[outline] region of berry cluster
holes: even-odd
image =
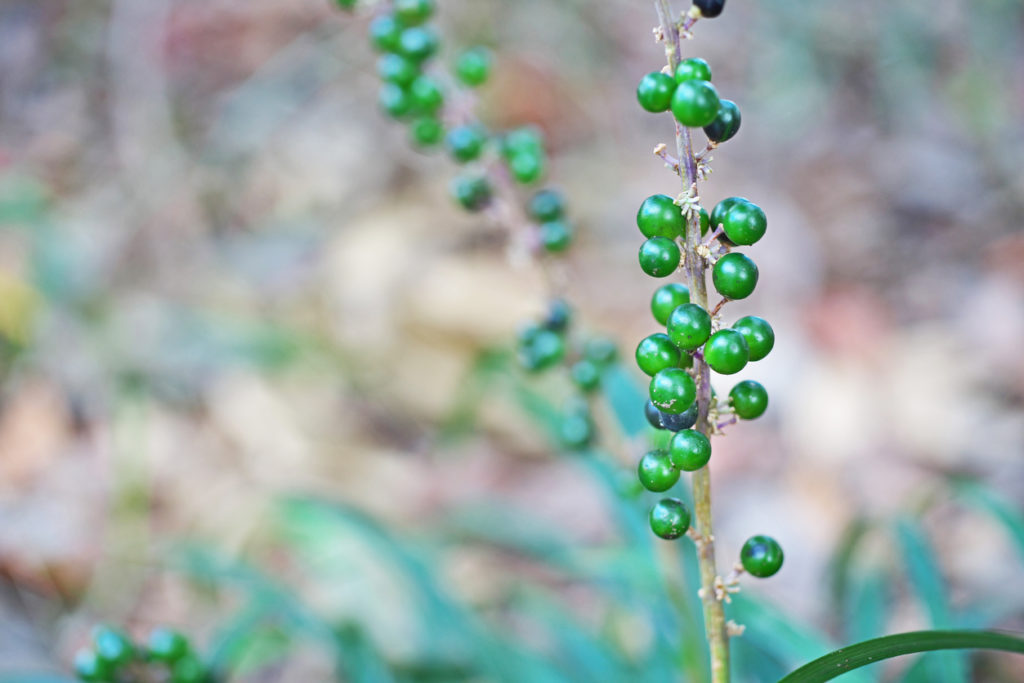
[[[136,645],[122,631],[100,624],[93,630],[91,647],[85,647],[78,652],[74,661],[75,672],[80,680],[108,683],[115,683],[146,680],[160,680],[172,683],[210,683],[215,679],[202,663],[185,636],[171,629],[159,627],[152,631],[144,645]]]
[[[698,398],[698,385],[709,378],[708,368],[724,376],[738,373],[750,362],[761,360],[771,352],[775,339],[771,325],[761,317],[746,316],[725,328],[718,313],[727,302],[751,296],[758,281],[758,268],[751,258],[733,249],[756,244],[766,233],[767,221],[763,209],[743,197],[731,197],[718,203],[710,213],[698,203],[696,165],[716,146],[736,136],[742,119],[736,103],[719,97],[708,62],[700,58],[669,60],[676,68],[644,75],[637,88],[637,102],[648,112],[670,112],[683,129],[701,128],[708,140],[706,152],[693,158],[688,135],[679,150],[693,159],[665,160],[685,180],[689,190],[676,198],[658,193],[642,201],[635,223],[646,240],[639,249],[640,268],[651,277],[664,278],[682,270],[701,291],[700,301],[691,301],[691,288],[681,283],[664,284],[653,293],[650,311],[663,330],[645,337],[636,348],[636,364],[650,379],[645,415],[653,428],[673,432],[665,447],[648,451],[640,460],[637,474],[642,485],[651,492],[668,492],[679,480],[682,472],[696,472],[706,467],[713,453],[709,437],[730,422],[717,422],[731,412],[732,420],[760,418],[768,406],[768,395],[762,384],[748,379],[733,386],[725,402],[719,402],[713,388],[708,386],[704,406]],[[743,568],[756,577],[773,575],[782,566],[782,550],[773,539],[757,535],[746,542],[740,555]],[[676,539],[687,533],[690,523],[690,510],[677,498],[664,498],[650,511],[649,522],[654,533],[663,539]],[[718,16],[724,2],[696,2],[680,32],[698,18]],[[708,311],[704,271],[710,265],[713,286],[723,299]]]

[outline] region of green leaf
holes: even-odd
[[[995,521],[1002,525],[1014,543],[1023,560],[1024,558],[1024,510],[998,494],[983,486],[972,482],[955,484],[955,488],[961,501],[992,517]]]
[[[856,604],[851,598],[851,579],[853,562],[858,555],[857,551],[862,541],[871,529],[871,524],[865,517],[858,517],[846,527],[834,552],[828,568],[829,578],[829,588],[832,602],[836,607],[836,613],[844,627],[851,624],[850,614],[852,605]]]
[[[643,413],[643,407],[647,399],[646,395],[633,377],[625,369],[621,364],[616,363],[605,370],[602,375],[602,381],[605,395],[620,427],[627,436],[634,437],[647,430],[648,424]]]
[[[948,650],[975,649],[997,650],[1024,654],[1024,637],[1006,632],[962,630],[936,630],[911,632],[891,635],[866,641],[842,648],[810,662],[782,678],[778,683],[817,683],[830,680],[850,671],[893,657],[924,652]]]

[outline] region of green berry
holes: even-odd
[[[758,206],[751,202],[739,202],[727,211],[722,222],[725,235],[732,242],[738,245],[751,245],[758,241],[766,232],[767,223],[764,211]]]
[[[709,230],[710,222],[710,218],[708,213],[705,208],[701,207],[699,211],[700,219],[700,231],[702,236],[707,234]]]
[[[473,47],[460,54],[455,65],[455,74],[458,79],[467,86],[474,87],[480,86],[487,81],[492,67],[493,59],[491,51],[483,47]]]
[[[745,571],[755,577],[762,578],[767,578],[777,573],[783,564],[784,556],[782,549],[778,542],[769,536],[757,535],[748,539],[743,545],[740,555],[741,563]]]
[[[608,366],[616,361],[618,354],[618,349],[614,342],[610,339],[603,337],[594,337],[587,340],[585,344],[583,353],[584,357],[592,361],[602,367]]]
[[[738,106],[731,100],[722,99],[715,120],[702,128],[709,140],[719,143],[724,142],[734,137],[740,128],[741,122],[741,115]]]
[[[418,62],[422,62],[435,54],[439,46],[439,39],[435,31],[427,26],[414,26],[402,30],[398,37],[397,52]]]
[[[419,111],[431,113],[439,109],[444,104],[444,96],[440,85],[437,80],[428,75],[419,75],[412,83],[409,90],[413,104]]]
[[[729,210],[738,204],[749,202],[746,198],[733,196],[722,200],[715,206],[710,215],[710,224],[711,228],[717,230],[719,226],[724,225],[725,217]]]
[[[723,329],[713,334],[704,346],[704,357],[706,362],[711,369],[721,374],[735,374],[744,368],[749,359],[749,348],[743,334],[731,329]]]
[[[712,123],[717,116],[720,106],[720,101],[715,88],[711,83],[701,80],[688,80],[678,85],[672,98],[671,105],[672,112],[679,123],[687,127],[696,128],[701,128]]]
[[[641,459],[638,465],[638,477],[642,485],[648,490],[654,492],[663,492],[668,490],[679,480],[680,474],[672,465],[667,452],[663,450],[653,450],[645,454]]]
[[[119,666],[130,662],[134,656],[134,648],[128,637],[120,631],[105,625],[99,625],[93,631],[93,645],[97,657],[113,667]]]
[[[766,357],[773,348],[775,341],[774,331],[766,320],[757,316],[745,316],[734,323],[732,328],[740,332],[746,338],[750,351],[750,362],[758,361]]]
[[[700,16],[703,18],[714,18],[720,15],[724,8],[725,0],[694,0],[693,4],[700,12]]]
[[[372,20],[369,25],[369,33],[371,42],[376,49],[380,51],[396,51],[399,47],[399,41],[402,30],[401,24],[391,15],[384,14],[377,17]]]
[[[565,221],[550,221],[541,224],[539,228],[541,243],[548,252],[563,252],[570,246],[572,238],[572,229]]]
[[[434,13],[434,0],[394,0],[393,9],[396,18],[405,26],[412,26],[420,24],[427,20]]]
[[[641,80],[637,88],[637,100],[646,111],[655,113],[667,111],[671,104],[676,85],[675,80],[670,76],[661,72],[652,72],[645,75]]]
[[[656,194],[645,199],[638,211],[636,221],[638,227],[643,235],[648,238],[661,237],[672,239],[685,235],[686,223],[679,206],[675,204],[672,198],[663,194]]]
[[[413,121],[410,127],[410,132],[414,145],[425,148],[434,146],[440,143],[444,135],[444,127],[440,120],[432,116],[425,116]]]
[[[542,329],[536,329],[521,337],[518,349],[518,356],[521,366],[530,371],[538,371],[546,369],[560,362],[564,356],[565,346],[562,336],[550,330]]]
[[[560,417],[558,428],[558,438],[563,447],[570,450],[582,450],[592,443],[594,436],[594,425],[589,413],[584,411],[570,411]]]
[[[170,683],[201,683],[206,680],[206,672],[202,664],[196,656],[190,653],[175,663],[171,669]]]
[[[681,355],[679,348],[674,344],[666,334],[657,333],[644,338],[637,347],[635,355],[637,364],[644,373],[651,376],[666,368],[675,368],[679,366]]]
[[[543,134],[536,127],[528,126],[508,131],[501,139],[501,153],[504,158],[509,159],[518,154],[528,153],[542,156],[544,152]]]
[[[564,331],[568,326],[572,317],[572,310],[569,304],[563,298],[555,298],[549,304],[548,311],[544,320],[543,325],[545,328],[556,331]]]
[[[110,664],[98,656],[94,650],[87,648],[83,648],[77,652],[74,658],[73,668],[76,675],[83,681],[90,681],[103,682],[112,680],[113,668]]]
[[[696,349],[706,342],[711,333],[712,320],[710,315],[704,308],[692,303],[686,303],[676,308],[670,316],[667,322],[667,333],[673,344],[684,350]]]
[[[758,278],[758,269],[753,260],[743,254],[737,253],[729,253],[719,259],[714,265],[712,271],[712,279],[715,289],[724,296],[734,300],[746,298],[754,291]]]
[[[492,196],[492,188],[486,176],[458,176],[451,182],[450,191],[457,202],[465,209],[472,212],[480,211],[489,204]]]
[[[565,200],[561,192],[551,189],[543,189],[534,194],[530,201],[528,209],[531,218],[539,222],[544,222],[556,220],[562,218],[565,212]]]
[[[545,169],[545,162],[543,154],[532,152],[525,151],[516,153],[509,158],[508,163],[509,169],[513,177],[519,182],[523,184],[529,184],[538,180],[543,176]]]
[[[659,287],[653,294],[650,305],[652,314],[657,322],[662,325],[667,325],[670,314],[679,306],[690,302],[689,288],[679,283],[671,283]]]
[[[669,455],[673,466],[683,471],[695,471],[705,466],[711,457],[711,445],[709,440],[704,434],[692,429],[678,431],[669,442]]]
[[[600,384],[601,374],[600,369],[597,364],[587,359],[584,359],[574,363],[570,370],[570,376],[574,384],[583,392],[589,393],[597,389]]]
[[[334,4],[343,10],[351,10],[357,5],[357,0],[334,0]]]
[[[393,83],[403,87],[408,86],[420,75],[419,64],[397,53],[386,53],[379,58],[377,62],[378,75],[383,81]]]
[[[677,270],[681,257],[681,252],[673,240],[663,237],[655,237],[645,241],[639,250],[639,261],[642,271],[653,277],[667,277]]]
[[[485,132],[477,125],[468,124],[457,126],[450,130],[446,138],[447,147],[453,159],[459,163],[464,163],[474,160],[479,157],[487,138]]]
[[[410,114],[413,109],[412,99],[407,90],[393,83],[386,83],[381,86],[378,96],[378,101],[380,108],[393,118],[402,118]]]
[[[656,407],[663,412],[673,414],[683,413],[692,405],[696,397],[696,387],[693,379],[685,370],[678,368],[670,368],[659,371],[652,377],[649,387],[649,397]]]
[[[711,69],[709,65],[705,60],[698,58],[688,58],[680,62],[675,71],[675,82],[680,83],[686,81],[695,80],[712,81]]]
[[[657,536],[667,540],[673,540],[685,535],[690,525],[691,515],[683,502],[675,498],[664,498],[651,509],[649,516],[650,527]]]
[[[730,392],[729,397],[735,413],[740,419],[756,419],[764,413],[768,405],[768,395],[766,389],[758,382],[751,380],[746,380],[735,385]]]
[[[172,663],[180,659],[190,652],[190,647],[187,639],[180,633],[169,628],[157,627],[150,634],[146,646],[146,653],[149,660],[159,662]]]

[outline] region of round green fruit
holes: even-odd
[[[667,111],[673,100],[673,95],[677,84],[671,76],[661,72],[652,72],[645,75],[641,80],[637,88],[637,100],[646,111],[654,113]]]
[[[768,395],[766,389],[758,382],[751,380],[746,380],[735,385],[730,392],[729,399],[735,413],[740,419],[755,419],[759,417],[766,411],[768,404]]]
[[[494,57],[489,49],[482,47],[473,47],[460,54],[456,61],[455,68],[456,77],[464,84],[471,87],[477,87],[486,82],[489,77]]]
[[[694,380],[686,371],[680,368],[668,368],[658,372],[653,376],[649,385],[649,397],[656,407],[663,412],[673,414],[683,413],[692,405],[696,397],[696,388]]]
[[[711,456],[711,445],[709,440],[704,434],[692,429],[685,429],[676,433],[671,440],[668,448],[670,460],[673,466],[681,470],[690,472],[698,470],[707,464]]]
[[[689,58],[681,61],[678,65],[675,71],[675,82],[680,83],[692,80],[712,81],[712,76],[710,66],[706,61],[700,58]]]
[[[745,339],[741,333],[731,329],[725,329],[714,333],[706,343],[704,349],[704,357],[706,362],[711,369],[721,374],[735,374],[744,368],[749,359],[749,348]]]
[[[412,83],[409,89],[413,104],[416,109],[422,112],[432,113],[438,110],[444,103],[444,96],[439,82],[431,76],[427,75],[419,75]]]
[[[678,283],[671,283],[659,287],[653,294],[650,306],[652,314],[657,322],[662,325],[667,325],[671,313],[679,306],[690,302],[689,290],[685,285]]]
[[[710,215],[710,226],[714,231],[724,224],[725,217],[729,210],[738,204],[749,202],[746,198],[734,196],[722,200],[715,206]]]
[[[561,192],[551,189],[545,189],[539,191],[531,198],[528,209],[530,215],[535,221],[542,222],[553,221],[562,218],[565,212],[565,199]]]
[[[688,303],[679,306],[672,313],[667,322],[667,333],[671,341],[682,350],[690,350],[698,348],[706,342],[711,333],[712,320],[710,315],[704,308],[692,303]]]
[[[663,492],[668,490],[679,480],[680,474],[672,465],[667,452],[663,450],[653,450],[645,454],[641,459],[638,465],[638,476],[641,483],[647,490],[654,492]]]
[[[767,578],[777,573],[783,564],[784,556],[781,546],[776,540],[768,536],[757,535],[748,539],[742,547],[740,555],[741,563],[745,571],[758,578]]]
[[[582,391],[586,393],[590,393],[598,388],[600,384],[601,375],[600,368],[593,362],[587,359],[583,359],[573,364],[570,370],[570,376],[574,384]]]
[[[649,515],[649,521],[652,531],[658,536],[667,540],[674,540],[684,535],[689,528],[691,516],[687,508],[683,502],[674,498],[664,498],[653,507]]]
[[[635,355],[637,364],[645,374],[652,376],[665,369],[678,367],[681,359],[681,354],[679,349],[666,334],[657,333],[644,338],[637,347]]]
[[[450,193],[461,206],[468,211],[473,212],[480,211],[488,205],[492,197],[492,189],[489,181],[486,176],[458,176],[451,182]]]
[[[681,255],[679,248],[673,240],[663,237],[654,237],[644,242],[639,251],[639,264],[644,272],[653,277],[666,277],[675,272],[680,263]]]
[[[187,639],[180,632],[164,627],[159,627],[150,632],[146,645],[146,655],[149,660],[167,663],[174,663],[189,653],[190,647]]]
[[[733,243],[739,245],[751,245],[758,241],[766,232],[767,223],[764,211],[758,206],[751,202],[739,202],[730,208],[726,213],[722,222],[725,235]]]
[[[745,298],[753,292],[756,286],[758,278],[758,269],[753,260],[743,254],[737,253],[729,253],[720,258],[714,265],[712,271],[712,279],[715,289],[726,298],[735,300]]]
[[[394,53],[386,53],[377,60],[377,71],[381,80],[404,87],[408,86],[420,75],[419,64],[401,55]]]
[[[545,169],[545,162],[543,154],[530,151],[524,151],[513,154],[508,160],[508,166],[512,175],[519,183],[528,184],[535,182],[543,176]]]
[[[207,675],[204,667],[197,657],[193,654],[189,654],[176,662],[171,669],[170,683],[202,683],[207,680]]]
[[[521,337],[518,349],[518,357],[521,365],[528,371],[539,371],[550,367],[561,361],[565,352],[565,345],[562,336],[554,331],[543,329],[536,329]]]
[[[712,123],[717,116],[720,106],[720,101],[716,90],[711,83],[701,80],[690,80],[679,83],[672,97],[671,110],[677,121],[684,126],[694,128],[701,128]]]
[[[112,680],[113,668],[109,663],[99,657],[96,652],[88,648],[83,648],[77,652],[74,658],[73,666],[75,674],[83,681],[89,681],[104,682]]]
[[[543,223],[539,227],[541,243],[548,252],[563,252],[570,246],[572,238],[572,231],[570,226],[564,221],[557,220]]]
[[[478,125],[469,124],[458,126],[450,130],[446,138],[447,147],[453,159],[459,163],[465,163],[474,160],[479,157],[487,138],[486,134]]]
[[[420,24],[427,20],[434,13],[434,0],[394,0],[393,9],[395,16],[399,22],[406,26],[412,26]]]
[[[444,135],[444,128],[442,122],[434,116],[426,116],[417,119],[412,122],[410,126],[410,132],[413,143],[417,146],[423,148],[433,147],[440,143]]]
[[[739,108],[733,101],[722,99],[720,103],[720,107],[715,119],[709,124],[702,127],[709,140],[719,143],[725,142],[735,136],[741,126],[741,116]]]
[[[564,448],[571,450],[582,450],[592,443],[595,432],[593,422],[588,412],[580,411],[569,411],[560,418],[558,429],[558,438]]]
[[[638,211],[636,221],[638,227],[643,235],[648,238],[661,237],[672,239],[685,235],[686,223],[679,206],[675,204],[673,198],[663,194],[656,194],[645,199]]]
[[[766,320],[757,316],[746,316],[739,319],[733,324],[732,328],[740,332],[746,338],[750,352],[750,362],[758,361],[766,357],[773,348],[775,341],[774,331]]]
[[[435,31],[427,26],[414,26],[402,30],[398,37],[397,48],[398,53],[416,61],[421,62],[433,56],[439,47],[439,39]]]
[[[93,631],[93,640],[94,650],[98,658],[113,667],[126,664],[134,658],[135,650],[129,638],[121,631],[105,625],[99,625]]]

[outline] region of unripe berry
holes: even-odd
[[[654,293],[651,300],[651,308],[652,314],[659,324],[666,325],[671,314],[677,307],[690,302],[689,290],[686,286],[679,283],[670,283],[658,288]]]
[[[686,223],[679,206],[675,204],[673,198],[663,194],[651,195],[643,201],[638,211],[636,221],[638,227],[643,235],[648,238],[661,237],[672,239],[685,235]]]
[[[696,387],[693,379],[685,370],[678,368],[670,368],[659,371],[652,377],[649,387],[649,397],[656,407],[663,412],[674,414],[684,413],[693,403],[696,397]]]
[[[654,237],[644,242],[639,251],[639,261],[642,271],[653,277],[666,277],[674,273],[680,264],[681,254],[679,248],[673,240],[663,237]]]
[[[750,351],[750,361],[754,362],[765,358],[774,347],[775,337],[773,329],[765,319],[757,316],[746,316],[739,319],[733,324],[732,328],[740,332],[746,338]]]
[[[709,64],[704,60],[700,58],[689,58],[681,61],[676,68],[674,76],[677,83],[692,80],[697,80],[712,81],[711,70]]]
[[[781,547],[775,539],[762,535],[756,535],[747,540],[741,549],[740,558],[743,569],[753,576],[760,578],[767,578],[778,572],[784,562],[784,555]]]
[[[662,450],[653,450],[645,454],[641,459],[638,465],[638,476],[641,483],[647,490],[655,492],[664,492],[671,488],[679,479],[680,474],[672,465],[667,452]]]
[[[715,332],[704,346],[704,357],[706,362],[711,369],[721,374],[735,374],[744,368],[749,359],[749,348],[745,339],[741,333],[731,329],[726,329]]]
[[[710,314],[703,308],[693,303],[687,303],[676,308],[670,316],[667,322],[667,333],[672,342],[682,350],[691,350],[699,347],[706,342],[711,333],[712,322]]]
[[[744,419],[755,419],[761,416],[767,408],[769,399],[766,389],[758,382],[751,380],[745,380],[734,386],[729,395],[729,401],[737,417]]]
[[[657,536],[667,540],[673,540],[685,535],[690,525],[691,515],[683,502],[674,498],[664,498],[653,507],[649,515],[649,523],[652,530]]]
[[[669,444],[669,457],[673,466],[683,471],[697,471],[707,464],[711,456],[711,445],[709,439],[703,434],[692,429],[686,429],[676,433]]]
[[[716,119],[720,106],[720,101],[716,90],[711,83],[701,80],[687,80],[678,85],[672,97],[671,108],[676,120],[684,126],[695,128],[701,128],[712,123]]]
[[[672,103],[673,95],[677,85],[673,77],[661,72],[652,72],[645,75],[641,80],[637,88],[637,99],[642,108],[649,112],[655,113],[667,111]]]
[[[725,297],[736,300],[745,298],[753,292],[756,286],[758,278],[758,269],[753,260],[743,254],[734,252],[722,256],[714,265],[712,271],[712,279],[715,289]]]
[[[702,127],[709,140],[719,143],[725,142],[735,136],[741,126],[741,114],[737,105],[731,100],[721,99],[719,110],[714,120],[709,124]]]

